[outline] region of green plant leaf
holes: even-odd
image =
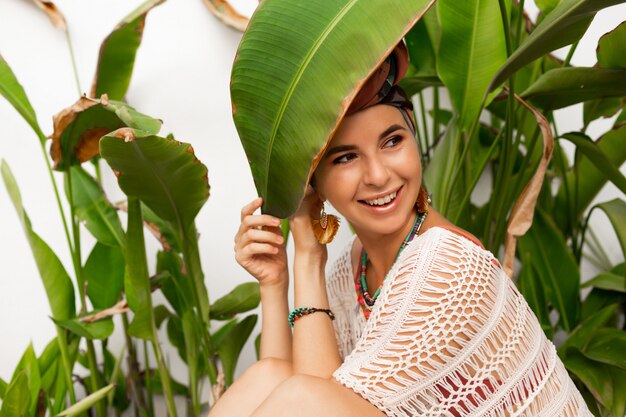
[[[160,129],[162,122],[138,112],[128,104],[110,100],[104,96],[100,99],[92,99],[84,96],[79,98],[77,102],[56,114],[53,119],[54,131],[50,137],[52,141],[50,148],[50,155],[54,161],[54,169],[63,170],[72,165],[77,165],[89,160],[97,155],[99,150],[98,145],[100,138],[110,132],[126,126],[136,129],[141,129],[156,135]]]
[[[86,227],[98,241],[106,245],[113,246],[124,247],[124,232],[116,209],[111,205],[97,181],[80,166],[75,166],[71,168],[72,190],[76,214],[80,220],[85,222]],[[66,181],[66,192],[68,185]]]
[[[433,2],[432,0],[390,0],[382,2],[365,0],[346,0],[338,1],[316,0],[296,3],[290,0],[276,0],[260,3],[241,41],[232,71],[231,92],[234,121],[247,156],[258,193],[264,198],[263,211],[284,219],[295,212],[305,192],[308,179],[314,170],[325,147],[357,91],[370,73],[378,66]],[[358,36],[358,48],[354,48],[356,38],[345,31],[345,28],[368,28]]]
[[[594,68],[573,67],[571,68],[560,68],[551,70],[542,75],[538,80],[521,94],[523,98],[528,100],[535,105],[545,110],[553,110],[565,107],[585,101],[605,98],[626,96],[626,70]]]
[[[459,131],[458,126],[458,117],[453,117],[445,131],[444,136],[434,150],[431,160],[424,170],[424,181],[430,191],[435,197],[433,204],[437,210],[441,211],[444,215],[448,215],[451,206],[456,206],[460,202],[462,192],[457,183],[455,188],[453,188],[452,177],[460,162],[461,151],[458,147],[462,144],[457,140]]]
[[[598,275],[592,279],[582,284],[582,288],[589,287],[593,287],[613,291],[626,292],[626,277],[622,275],[618,275],[610,272],[605,272]]]
[[[255,308],[260,304],[260,297],[259,286],[257,282],[248,282],[237,286],[230,292],[216,301],[211,307],[211,319],[218,320],[228,320],[234,317],[236,314],[246,312]]]
[[[624,44],[626,44],[626,22],[623,22],[613,30],[607,33],[601,37],[598,43],[597,52],[598,65],[602,68],[625,69],[626,71],[626,57],[624,53]]]
[[[626,331],[612,328],[604,328],[596,330],[586,346],[583,352],[587,357],[596,361],[619,367],[626,370]]]
[[[139,200],[129,195],[128,204],[128,222],[126,238],[126,265],[124,286],[129,306],[135,315],[128,329],[130,335],[144,339],[154,340],[155,334],[155,324],[153,314],[150,281],[148,271],[143,231],[143,222],[141,214],[141,208]]]
[[[154,213],[149,207],[142,203],[142,213],[144,220],[147,224],[148,228],[152,230],[155,235],[160,242],[165,250],[172,250],[178,253],[182,252],[179,241],[180,239],[177,235],[177,233],[170,223],[166,222]]]
[[[559,348],[558,352],[561,357],[564,356],[568,348],[573,347],[583,351],[592,338],[595,331],[604,325],[613,318],[617,311],[617,304],[612,304],[597,312],[582,322],[570,333],[568,337]]]
[[[621,199],[617,198],[610,201],[599,204],[596,206],[605,212],[611,223],[618,238],[624,258],[626,260],[626,202]]]
[[[532,264],[530,253],[519,249],[522,262],[522,267],[519,273],[517,284],[520,291],[537,317],[542,328],[547,337],[552,340],[554,334],[550,320],[548,306],[546,302],[543,288],[536,276],[535,269]]]
[[[612,161],[609,158],[596,143],[587,136],[579,132],[572,132],[560,136],[576,145],[576,150],[584,154],[593,165],[601,172],[623,192],[626,194],[626,177],[620,172],[619,167],[613,165]]]
[[[559,313],[559,320],[562,326],[566,331],[570,331],[574,328],[578,321],[580,305],[579,292],[580,272],[566,242],[558,229],[551,219],[540,209],[536,209],[533,224],[526,234],[518,240],[519,250],[525,253],[536,273],[536,279],[540,280],[536,285],[542,285],[547,299]]]
[[[237,324],[238,320],[236,319],[232,319],[226,323],[211,335],[211,340],[212,346],[215,351],[219,348],[225,337]]]
[[[550,52],[578,41],[586,31],[596,13],[600,10],[623,2],[623,0],[562,0],[558,5],[532,32],[519,46],[500,69],[489,86],[488,91],[494,90],[518,70],[536,59]]]
[[[39,395],[39,391],[41,387],[41,375],[39,365],[31,342],[24,352],[18,364],[15,369],[12,379],[13,380],[18,377],[19,373],[25,372],[28,382],[30,393],[30,398],[29,403],[30,405],[28,413],[30,415],[35,415]]]
[[[106,134],[115,130],[126,126],[156,134],[160,129],[161,122],[138,112],[126,103],[111,101],[104,97],[100,99],[91,99],[83,96],[74,104],[55,115],[53,119],[54,131],[50,137],[52,141],[50,152],[51,156],[54,161],[54,168],[58,170],[65,170],[68,166],[76,165],[91,159],[99,153],[99,139]]]
[[[21,417],[25,416],[29,408],[30,402],[29,382],[25,370],[16,374],[6,389],[0,410],[0,417]]]
[[[163,385],[161,381],[161,376],[157,369],[150,369],[149,371],[151,375],[151,385],[153,392],[157,394],[164,395]],[[186,397],[190,395],[188,387],[176,380],[170,375],[169,378],[172,391],[175,395]],[[142,384],[145,386],[145,373],[144,371]]]
[[[558,4],[559,4],[560,0],[536,0],[535,3],[536,5],[541,11],[544,15],[548,15],[551,11],[555,9]]]
[[[171,315],[168,319],[167,323],[166,328],[167,335],[169,340],[172,344],[177,350],[180,358],[186,363],[187,359],[186,350],[185,340],[182,325],[182,321],[180,317],[176,315]]]
[[[161,272],[166,271],[170,274],[171,278],[162,284],[161,290],[169,303],[180,317],[182,317],[183,312],[193,307],[193,289],[189,277],[182,273],[182,262],[179,255],[170,251],[162,251],[157,254],[157,271]]]
[[[88,339],[106,339],[113,333],[114,325],[111,317],[90,323],[81,321],[78,318],[64,321],[54,320],[57,325],[81,337],[84,337]]]
[[[119,247],[107,246],[97,241],[84,266],[84,276],[86,277],[87,289],[87,294],[92,304],[95,309],[105,309],[111,307],[117,303],[121,297],[124,286],[125,260],[123,251]]]
[[[590,391],[597,400],[606,407],[610,408],[612,406],[614,394],[613,387],[612,378],[607,378],[607,375],[610,375],[610,366],[599,363],[588,358],[575,348],[569,348],[563,360],[565,367],[580,379]]]
[[[58,338],[53,338],[48,344],[38,359],[38,364],[41,375],[41,388],[47,393],[52,394],[53,385],[56,381],[58,373],[59,364],[61,364]]]
[[[481,112],[483,99],[490,81],[507,57],[503,24],[498,0],[466,0],[461,2],[453,0],[438,0],[438,9],[442,30],[441,44],[437,62],[439,76],[449,91],[451,100],[459,117],[460,130],[467,130]]]
[[[164,0],[148,0],[123,19],[105,39],[101,44],[95,77],[91,92],[91,97],[99,97],[103,94],[107,94],[112,100],[123,100],[131,80],[136,54],[141,42],[147,13],[154,7],[164,2]]]
[[[610,376],[613,382],[614,390],[613,406],[611,408],[611,413],[613,417],[621,417],[626,415],[626,371],[611,366],[610,371]]]
[[[83,399],[74,404],[57,415],[57,417],[72,417],[77,416],[85,412],[95,404],[99,401],[105,398],[109,392],[115,388],[115,384],[110,384],[89,395]]]
[[[0,379],[0,399],[3,399],[6,392],[6,390],[8,386],[6,382],[1,378]]]
[[[18,112],[31,127],[35,132],[42,143],[45,142],[46,138],[38,124],[36,115],[23,88],[15,76],[8,64],[0,54],[0,92]]]
[[[434,46],[434,42],[431,38],[425,22],[425,17],[414,25],[412,29],[406,34],[405,39],[406,44],[409,55],[412,76],[420,75],[425,76],[437,77],[436,56]],[[437,12],[435,6],[426,13]]]
[[[570,193],[569,202],[566,196],[564,185],[560,185],[555,201],[555,213],[575,213],[577,220],[600,191],[607,181],[607,177],[602,171],[597,169],[589,159],[583,156],[580,160],[575,169],[567,173],[565,180]],[[616,129],[612,130],[608,132],[595,142],[598,147],[610,160],[613,166],[621,166],[626,160],[626,146],[623,145],[626,141],[626,125]],[[565,216],[560,216],[556,219],[562,225]],[[574,196],[576,196],[576,200],[574,203]]]
[[[250,315],[245,318],[230,330],[223,340],[219,347],[219,356],[223,366],[226,386],[232,385],[234,374],[237,362],[242,349],[245,343],[249,337],[257,322],[257,315]]]
[[[127,129],[122,129],[103,137],[100,143],[102,156],[118,174],[118,181],[121,188],[127,195],[138,198],[162,219],[171,222],[181,231],[188,229],[194,220],[196,215],[209,197],[209,187],[207,177],[207,168],[197,160],[190,145],[173,140],[147,134],[148,133]],[[131,140],[123,140],[126,136]]]
[[[593,121],[601,117],[611,117],[617,113],[623,106],[621,98],[605,98],[595,100],[585,101],[583,105],[583,122],[585,126],[589,125]]]
[[[29,243],[41,278],[47,295],[53,317],[58,320],[66,320],[75,316],[75,305],[73,284],[63,265],[52,250],[32,229],[30,220],[23,206],[20,191],[8,164],[3,159],[0,168],[5,185],[15,208]]]

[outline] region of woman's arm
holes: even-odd
[[[312,307],[324,309],[329,309],[329,304],[326,289],[325,268],[327,257],[326,247],[320,244],[315,238],[311,225],[311,213],[319,213],[321,203],[316,193],[309,192],[305,198],[299,210],[289,222],[294,239],[295,248],[294,269],[294,307]],[[305,374],[325,378],[331,378],[332,374],[341,364],[341,360],[332,322],[328,315],[322,312],[318,312],[298,318],[294,323],[293,344],[293,368],[295,374]]]
[[[288,361],[292,361],[292,340],[290,328],[287,322],[288,310],[287,294],[289,285],[289,277],[287,267],[287,260],[284,240],[280,226],[280,220],[272,216],[266,215],[253,215],[262,203],[262,199],[258,198],[243,208],[241,212],[241,225],[235,237],[235,258],[252,276],[259,281],[261,298],[262,314],[262,329],[260,355],[261,359],[272,357]]]
[[[262,327],[260,347],[260,359],[271,358],[277,358],[289,361],[292,361],[292,335],[287,319],[289,312],[287,295],[288,293],[288,274],[285,269],[283,280],[285,285],[260,285],[262,316]]]

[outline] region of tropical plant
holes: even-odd
[[[1,164],[2,177],[27,237],[47,295],[57,335],[38,357],[31,345],[26,349],[10,381],[0,381],[1,416],[79,415],[94,407],[96,416],[105,417],[111,408],[117,415],[132,406],[135,415],[154,416],[154,395],[163,395],[169,416],[178,415],[173,398],[177,395],[188,398],[188,415],[201,415],[203,384],[208,379],[211,397],[208,402],[215,401],[232,381],[241,349],[255,326],[257,315],[240,316],[258,306],[260,299],[257,283],[242,284],[220,299],[210,303],[200,259],[195,218],[209,197],[207,169],[195,156],[190,145],[173,139],[173,135],[159,136],[161,121],[139,112],[124,101],[131,77],[147,14],[164,0],[148,0],[121,21],[102,43],[94,83],[89,97],[83,96],[74,104],[55,116],[49,159],[46,153],[46,138],[25,92],[5,60],[0,55],[0,92],[34,130],[44,154],[72,258],[73,274],[68,272],[53,249],[33,230],[16,181],[6,161]],[[166,363],[158,330],[162,327],[188,369],[188,382],[182,383],[174,380]],[[104,193],[101,180],[102,158],[111,167],[127,200],[113,205]],[[149,271],[144,237],[146,229],[155,234],[162,246],[156,255],[156,271]],[[108,341],[117,326],[127,342],[119,352],[112,352]],[[64,210],[52,168],[62,173],[69,214]],[[52,2],[40,2],[51,16],[64,20]],[[84,246],[84,228],[97,240],[91,249]],[[80,401],[75,391],[78,380],[88,395]],[[167,303],[156,305],[154,293],[162,293]],[[218,330],[211,330],[211,320],[225,322]],[[91,250],[84,263],[80,254],[86,249]],[[123,228],[120,212],[125,212],[127,227]],[[145,359],[141,365],[138,358],[140,349]],[[88,370],[86,374],[80,372],[79,365]],[[149,349],[156,362],[150,363]]]
[[[354,94],[368,74],[405,34],[412,64],[402,86],[414,98],[427,186],[434,196],[434,206],[454,222],[478,236],[493,253],[505,252],[504,266],[517,283],[539,319],[545,333],[557,342],[559,354],[595,415],[623,416],[626,411],[626,269],[623,262],[611,264],[588,220],[597,207],[609,217],[622,249],[626,255],[626,201],[622,198],[594,204],[594,198],[608,181],[626,194],[626,180],[620,169],[626,159],[626,64],[622,47],[626,42],[626,23],[608,33],[598,42],[598,65],[586,69],[569,64],[578,43],[598,11],[624,1],[563,0],[537,2],[543,11],[535,23],[524,11],[524,1],[486,0],[440,0],[415,24],[430,2],[416,0],[375,3],[363,1],[296,4],[278,1],[261,3],[243,38],[233,70],[232,96],[234,116],[265,211],[285,218],[296,210],[317,161]],[[563,133],[554,119],[554,110],[584,102],[583,130]],[[251,29],[269,24],[284,27],[299,27],[301,31],[289,32],[291,48],[278,55],[267,49],[267,31]],[[614,126],[596,139],[585,134],[592,120],[618,114]],[[583,256],[595,263],[600,273],[594,277],[580,277]],[[346,27],[369,28],[354,48],[354,39],[344,37]],[[485,203],[476,204],[477,184],[483,178],[490,196]],[[563,62],[550,54],[553,50],[569,46],[569,54]],[[570,162],[561,146],[564,141],[574,144],[576,151]],[[297,15],[277,12],[282,7],[299,7]],[[251,94],[247,85],[273,86]],[[514,273],[514,258],[523,266]],[[288,162],[290,177],[282,175]],[[269,57],[260,63],[256,56]]]

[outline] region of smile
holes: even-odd
[[[367,204],[371,206],[382,206],[387,204],[396,199],[397,195],[397,191],[395,191],[383,197],[382,197],[370,200],[361,200],[363,201]]]

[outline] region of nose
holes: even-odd
[[[378,187],[386,185],[390,177],[390,173],[388,168],[383,159],[379,157],[372,157],[368,158],[364,168],[364,172],[363,179],[365,184]]]

